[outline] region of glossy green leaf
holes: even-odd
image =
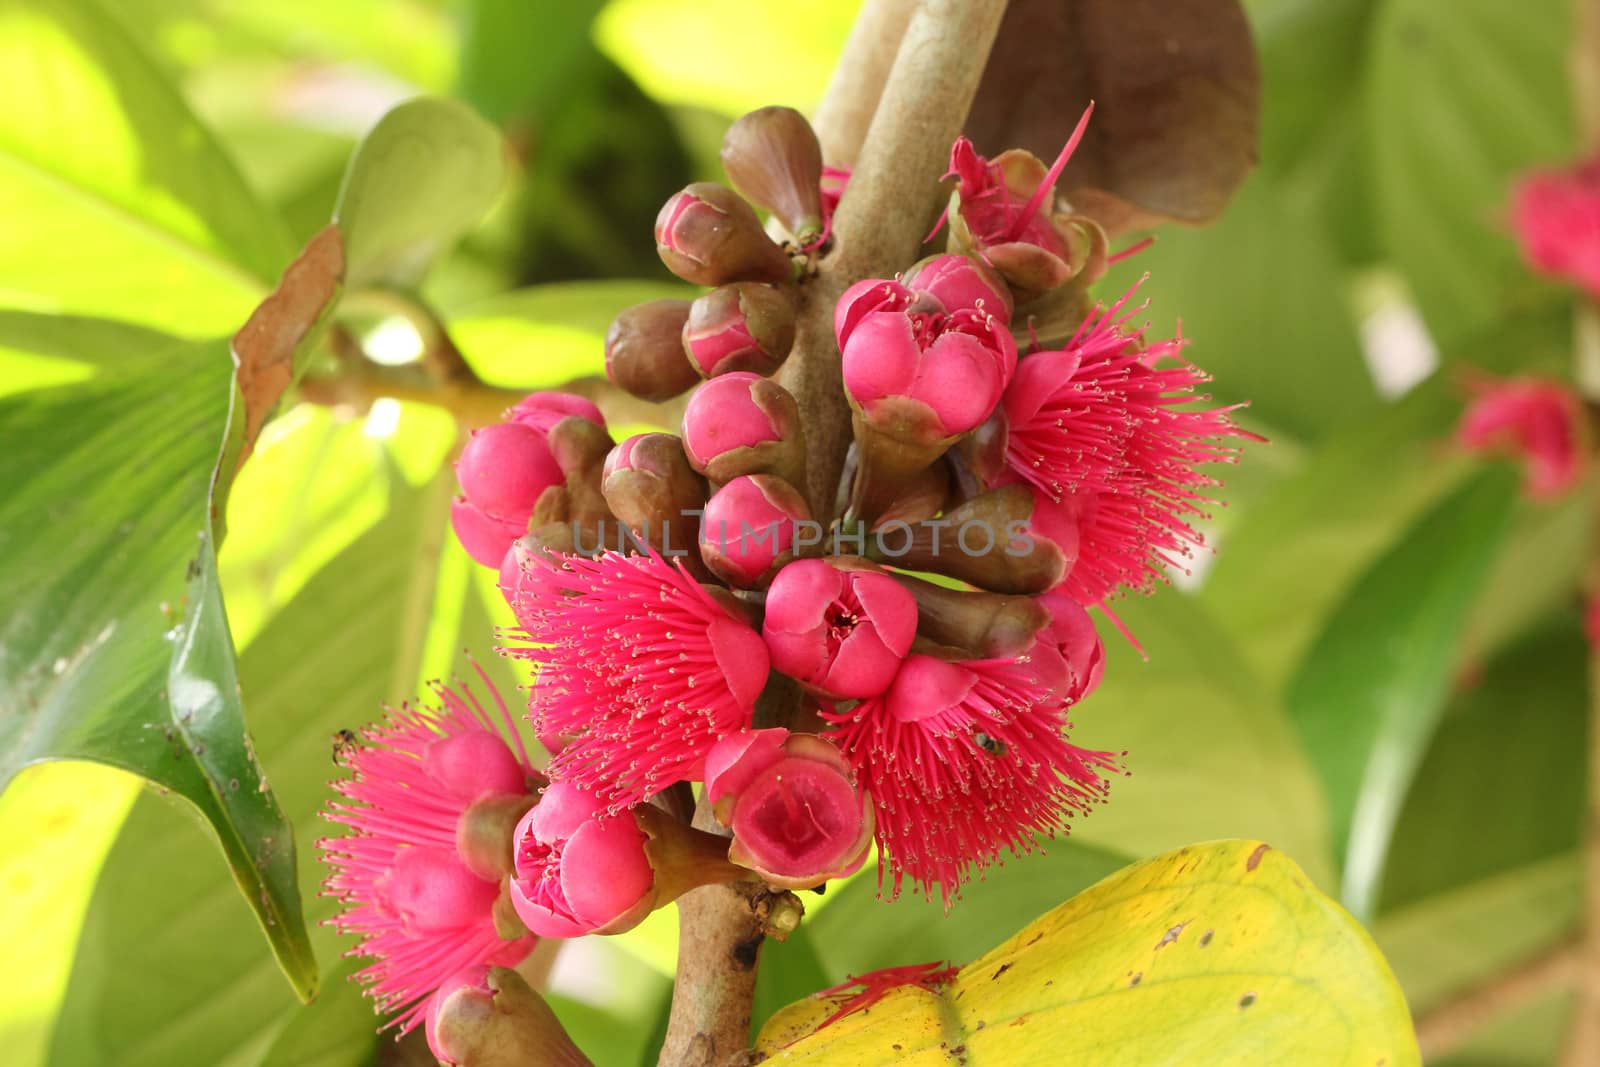
[[[8,304],[113,315],[196,335],[221,332],[236,326],[285,263],[292,248],[282,222],[261,203],[205,127],[198,122],[165,74],[125,30],[122,12],[97,0],[5,0],[0,3],[0,94],[8,101],[0,120],[0,196],[7,204],[6,256],[0,259],[0,292]]]
[[[97,886],[52,1050],[52,1064],[124,1064],[221,1063],[238,1048],[265,1047],[298,1008],[263,951],[226,872],[159,799],[142,797],[118,838]],[[327,779],[339,774],[330,757],[332,734],[375,719],[381,704],[415,696],[420,644],[415,633],[430,615],[437,549],[449,487],[443,482],[423,492],[396,491],[388,517],[330,563],[273,619],[240,656],[240,679],[249,698],[256,749],[300,841],[310,843],[327,830],[318,813],[328,798]],[[308,846],[297,879],[311,920],[330,915],[330,902],[317,895],[323,872]],[[311,936],[326,967],[334,971],[347,940],[318,925]],[[160,943],[161,982],[151,982],[148,970],[151,944]],[[364,1015],[369,1036],[379,1023],[368,1003],[346,1002]],[[328,1020],[339,1033],[361,1035],[349,1020]],[[487,655],[490,634],[471,640],[479,657]]]
[[[1270,174],[1250,178],[1218,223],[1201,230],[1164,229],[1153,247],[1125,261],[1099,289],[1113,295],[1150,272],[1137,297],[1152,301],[1149,315],[1158,336],[1172,336],[1181,320],[1182,334],[1191,341],[1184,353],[1216,378],[1209,390],[1226,402],[1249,401],[1251,420],[1266,425],[1269,434],[1309,440],[1322,437],[1377,409],[1377,396],[1364,361],[1351,314],[1338,298],[1343,282],[1323,235],[1311,222],[1289,209]]]
[[[1505,317],[1511,310],[1550,298],[1551,292],[1522,266],[1506,220],[1510,181],[1520,170],[1561,161],[1575,151],[1567,74],[1571,29],[1571,0],[1536,0],[1516,5],[1497,0],[1388,0],[1376,21],[1366,104],[1371,140],[1371,174],[1384,250],[1403,272],[1436,340],[1445,348]]]
[[[938,994],[907,986],[894,990],[870,1010],[851,1014],[811,1034],[838,1002],[810,999],[791,1006],[768,1023],[757,1046],[774,1063],[825,1063],[830,1065],[945,1064],[954,1056],[995,1063],[1112,1063],[1131,1066],[1179,1063],[1290,1063],[1307,1066],[1368,1067],[1376,1062],[1401,1067],[1420,1063],[1403,995],[1373,942],[1345,911],[1312,888],[1302,872],[1284,854],[1252,840],[1199,844],[1126,868],[1043,916],[973,963]]]
[[[1144,647],[1148,661],[1102,621],[1108,661],[1102,685],[1072,713],[1074,743],[1126,754],[1127,777],[1113,779],[1108,800],[1073,822],[1071,841],[1133,856],[1157,854],[1189,842],[1240,831],[1274,841],[1301,860],[1319,884],[1331,875],[1323,802],[1315,775],[1279,702],[1244,660],[1234,641],[1194,599],[1169,591],[1150,598],[1123,598],[1111,606]]]
[[[225,430],[232,366],[224,346],[166,339],[135,329],[123,337],[129,371],[102,374],[84,385],[21,393],[0,403],[8,446],[0,460],[1,584],[8,592],[0,649],[0,782],[31,761],[66,758],[90,759],[137,773],[186,800],[210,825],[291,981],[307,996],[315,987],[315,973],[294,880],[294,842],[246,738],[231,645],[217,580],[207,509],[212,468]],[[27,349],[36,335],[60,343],[62,324],[21,313],[0,313],[0,344]],[[84,343],[104,343],[114,332],[103,324],[85,330]],[[157,363],[163,373],[136,373]]]
[[[1307,455],[1298,471],[1283,480],[1230,527],[1200,598],[1235,639],[1273,692],[1281,691],[1347,588],[1432,505],[1460,481],[1468,465],[1443,446],[1460,403],[1443,381],[1434,380],[1371,419],[1352,425]]]
[[[1390,836],[1406,792],[1434,730],[1459,654],[1467,610],[1481,589],[1509,528],[1518,492],[1516,471],[1496,469],[1481,473],[1424,517],[1404,538],[1351,587],[1302,664],[1290,690],[1289,708],[1327,792],[1333,841],[1343,856],[1343,897],[1359,915],[1373,913]]]
[[[434,258],[448,249],[485,214],[499,193],[504,177],[503,147],[499,134],[465,105],[448,99],[423,97],[403,103],[387,113],[363,140],[351,160],[341,192],[335,218],[344,237],[348,285],[352,288],[380,285],[408,288],[418,284]]]
[[[1579,845],[1585,797],[1588,646],[1576,611],[1568,607],[1486,665],[1470,665],[1460,673],[1455,691],[1409,790],[1395,826],[1384,875],[1380,908],[1384,913],[1473,882],[1574,851]],[[1488,783],[1492,783],[1492,802],[1484,802]]]

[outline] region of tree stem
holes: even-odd
[[[880,81],[874,72],[893,46],[880,39],[893,33],[909,7],[903,0],[868,0],[818,118],[818,136],[833,161],[848,160],[863,128],[867,131],[834,223],[834,249],[802,290],[794,347],[778,378],[797,400],[807,435],[807,494],[816,517],[833,519],[837,484],[852,435],[832,321],[834,305],[847,287],[865,277],[889,277],[913,263],[937,211],[949,147],[963,127],[1006,6],[1004,0],[923,0],[911,14],[888,75]],[[714,886],[681,897],[679,963],[667,1036],[658,1061],[665,1067],[718,1067],[745,1062],[758,955],[762,939],[760,902],[741,896],[737,887]],[[709,814],[702,809],[695,822],[702,826]]]

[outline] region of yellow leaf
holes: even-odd
[[[1365,931],[1339,906],[1316,890],[1294,862],[1259,841],[1224,841],[1196,845],[1123,869],[1056,908],[962,971],[938,994],[907,986],[819,1031],[814,1029],[840,1002],[809,998],[774,1014],[756,1042],[772,1063],[813,1063],[841,1067],[887,1064],[1071,1064],[1075,1067],[1292,1063],[1298,1067],[1408,1067],[1421,1063],[1404,999],[1387,964]]]

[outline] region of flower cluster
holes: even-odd
[[[985,160],[964,139],[953,147],[947,247],[891,277],[857,280],[831,309],[853,439],[838,485],[807,448],[808,425],[785,383],[797,318],[849,175],[823,167],[813,133],[796,112],[771,107],[738,120],[722,155],[733,185],[692,184],[663,206],[654,234],[663,264],[706,291],[694,301],[656,301],[623,311],[605,339],[611,381],[647,401],[688,395],[679,434],[643,433],[615,443],[588,402],[538,393],[470,441],[460,460],[456,531],[474,560],[494,568],[518,622],[503,651],[535,666],[527,714],[551,756],[537,804],[522,785],[514,824],[498,823],[498,863],[480,896],[498,926],[554,938],[621,932],[692,886],[744,878],[778,888],[811,888],[858,870],[877,846],[880,885],[895,895],[907,884],[949,906],[965,883],[1007,854],[1026,854],[1104,797],[1120,757],[1069,742],[1070,713],[1102,680],[1105,652],[1089,612],[1124,591],[1145,591],[1203,542],[1195,527],[1213,482],[1201,468],[1235,457],[1232,409],[1204,406],[1202,373],[1182,358],[1179,340],[1147,340],[1126,295],[1105,308],[1087,295],[1110,261],[1106,232],[1057,198],[1054,184],[1084,124],[1051,168],[1020,151]],[[462,1017],[493,1000],[475,970],[451,1002]],[[728,837],[689,828],[694,782]],[[346,820],[394,836],[406,820],[387,812]],[[499,960],[462,951],[428,980]],[[382,896],[377,875],[343,890],[353,903]],[[428,982],[417,976],[403,993],[413,1015]],[[431,803],[430,818],[460,811]]]

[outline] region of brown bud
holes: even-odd
[[[816,135],[804,116],[790,107],[769,106],[750,112],[734,122],[725,135],[721,152],[722,165],[733,185],[745,198],[775,215],[799,244],[808,245],[820,238],[823,227],[821,200],[822,155]]]
[[[1070,562],[1060,546],[1030,530],[1035,497],[1026,485],[1010,485],[982,494],[945,513],[941,520],[914,525],[886,523],[876,528],[868,541],[868,557],[901,569],[933,572],[952,577],[992,592],[1036,595],[1060,583]]]
[[[682,341],[683,326],[688,318],[690,303],[683,300],[662,299],[627,308],[613,321],[605,339],[605,361],[607,377],[616,385],[639,398],[655,402],[671,399],[692,387],[700,378],[688,360]]]
[[[529,1063],[550,1067],[592,1067],[592,1063],[575,1045],[552,1010],[515,970],[494,966],[484,971],[464,971],[439,990],[429,1013],[427,1031],[429,1047],[441,1063],[457,1067],[520,1067]]]
[[[956,438],[945,434],[936,415],[927,406],[906,398],[891,398],[877,402],[871,417],[856,407],[852,412],[856,465],[849,505],[849,515],[870,525],[889,512],[900,494],[943,455]]]
[[[639,539],[662,554],[683,555],[689,564],[698,564],[699,519],[695,512],[702,508],[707,498],[707,483],[690,465],[680,440],[672,434],[650,433],[631,437],[614,448],[605,462],[602,487],[606,502],[620,521],[628,526]]]
[[[1028,650],[1038,632],[1050,622],[1049,612],[1032,597],[950,589],[909,575],[896,574],[895,578],[912,593],[918,604],[918,634],[937,645],[959,650],[962,658],[1012,658]]]
[[[794,279],[794,266],[786,253],[766,235],[756,214],[744,200],[725,187],[715,183],[693,183],[666,201],[658,215],[655,227],[658,254],[668,269],[684,280],[704,286],[715,286],[739,280],[786,282]]]
[[[875,519],[878,524],[895,521],[910,523],[918,523],[931,519],[943,510],[950,492],[951,479],[949,466],[946,462],[937,461],[905,482],[891,504]]]
[[[761,283],[741,282],[720,286],[693,301],[682,332],[682,346],[696,372],[708,379],[725,373],[747,371],[764,375],[772,373],[784,362],[794,341],[796,305],[792,291]]]

